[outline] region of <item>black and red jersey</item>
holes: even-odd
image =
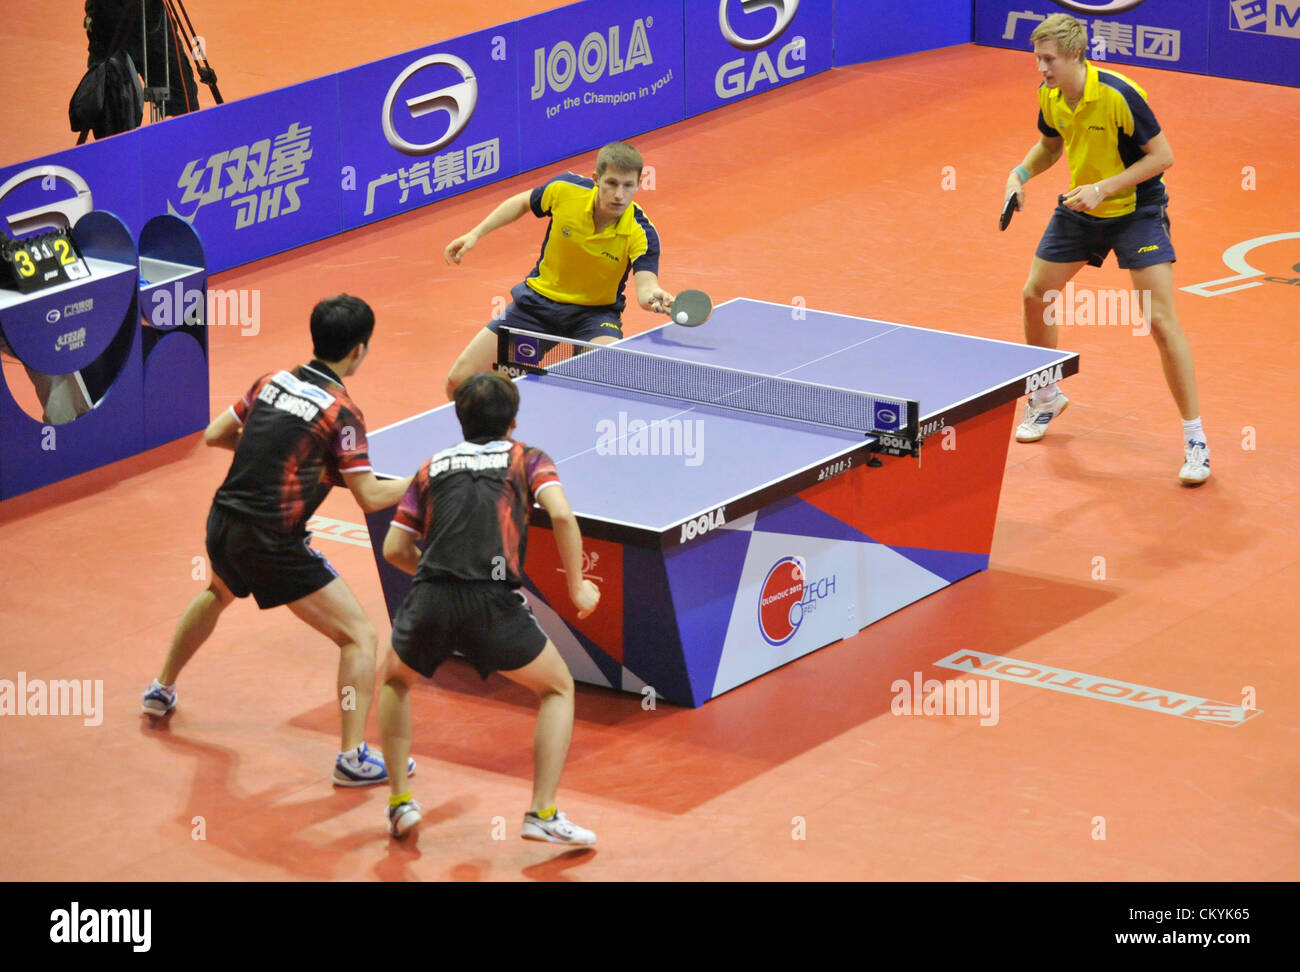
[[[333,371],[317,360],[288,372],[282,371],[261,377],[231,410],[243,428],[228,475],[214,497],[214,505],[252,520],[272,530],[294,535],[306,533],[306,524],[333,485],[345,485],[343,473],[371,470],[364,418]]]
[[[546,487],[560,484],[554,463],[543,451],[507,439],[480,444],[465,442],[435,455],[419,469],[397,509],[392,525],[415,534],[424,545],[415,580],[497,580],[517,588],[522,582],[522,567],[526,552],[528,517],[536,496]]]

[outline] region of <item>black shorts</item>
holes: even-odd
[[[498,581],[417,581],[399,609],[393,623],[392,642],[396,654],[409,667],[427,678],[456,650],[471,662],[485,680],[494,671],[509,671],[527,666],[541,654],[548,640],[520,592]]]
[[[513,301],[499,318],[490,322],[486,327],[496,334],[499,325],[557,335],[562,337],[591,342],[601,336],[622,339],[621,309],[613,305],[591,306],[560,303],[540,295],[524,282],[513,287],[511,294]]]
[[[260,609],[268,609],[293,602],[316,592],[338,577],[337,572],[322,555],[309,546],[309,537],[290,535],[266,529],[215,506],[210,511],[207,526],[206,548],[214,572],[238,598],[253,596]]]
[[[1040,241],[1035,255],[1045,261],[1064,263],[1085,261],[1098,268],[1113,248],[1120,269],[1136,269],[1176,260],[1170,234],[1170,224],[1164,204],[1145,206],[1126,216],[1101,218],[1070,210],[1059,203]]]

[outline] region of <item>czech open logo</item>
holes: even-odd
[[[769,644],[780,645],[790,640],[797,631],[803,619],[803,604],[805,569],[802,559],[795,557],[786,557],[777,562],[769,571],[760,589],[758,612],[760,632]]]

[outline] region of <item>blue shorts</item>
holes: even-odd
[[[1170,224],[1164,203],[1142,207],[1127,216],[1100,218],[1070,210],[1059,203],[1034,254],[1042,260],[1059,263],[1084,261],[1099,268],[1110,251],[1114,249],[1119,267],[1123,269],[1136,269],[1177,260],[1170,236]]]
[[[525,283],[520,283],[511,290],[513,301],[499,318],[486,325],[491,332],[497,333],[499,325],[540,332],[588,342],[602,336],[622,339],[621,308],[614,305],[594,306],[570,304],[554,301],[537,293]]]

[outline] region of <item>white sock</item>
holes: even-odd
[[[1042,405],[1047,403],[1054,399],[1058,393],[1058,385],[1054,382],[1045,387],[1035,390],[1032,397],[1034,404],[1038,405]]]
[[[1194,441],[1202,443],[1206,443],[1206,439],[1202,424],[1202,418],[1199,416],[1193,419],[1182,421],[1184,441]]]

